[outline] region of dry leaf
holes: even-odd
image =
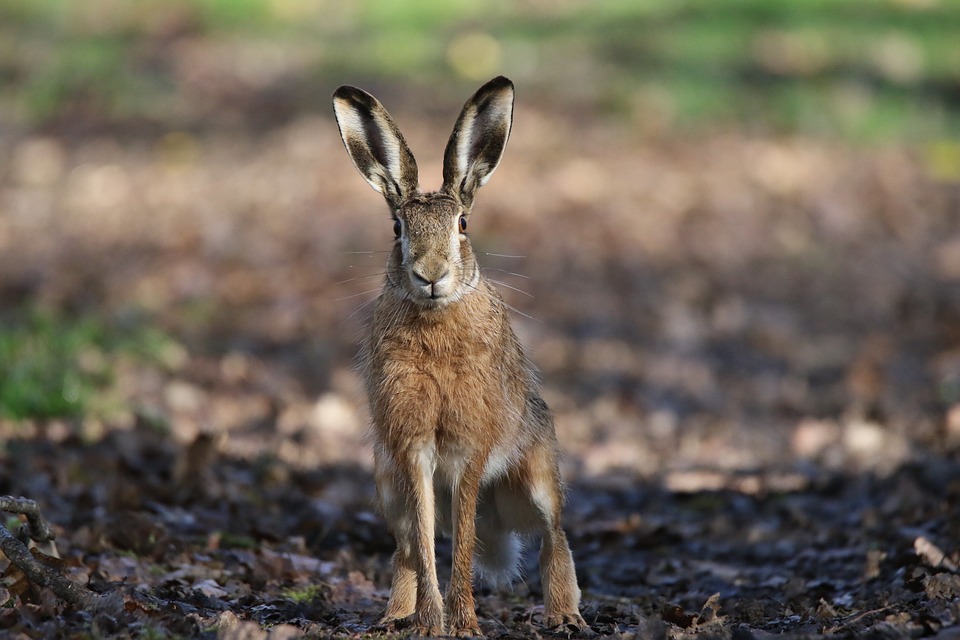
[[[719,616],[718,613],[721,607],[720,602],[720,593],[718,592],[709,597],[702,608],[700,613],[697,617],[696,622],[697,626],[708,624],[714,622],[722,622],[724,616]]]
[[[194,589],[211,598],[223,598],[228,595],[228,592],[221,587],[214,579],[207,579],[198,583],[193,586]]]
[[[936,568],[942,567],[951,571],[957,571],[958,567],[938,546],[923,536],[920,536],[915,539],[914,546],[916,553],[920,556],[924,563],[931,567]]]
[[[694,625],[696,619],[695,615],[686,613],[683,608],[678,605],[670,604],[665,604],[661,610],[661,616],[664,621],[675,625],[683,629],[687,629]]]

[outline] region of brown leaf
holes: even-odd
[[[227,591],[222,588],[214,579],[206,579],[192,586],[194,589],[211,598],[223,598],[228,595]]]
[[[960,575],[949,573],[939,573],[924,578],[923,582],[926,594],[930,599],[936,599],[951,600],[960,596]]]
[[[822,598],[820,598],[818,606],[814,615],[818,620],[837,619],[840,615],[832,605]]]
[[[35,547],[31,547],[30,550],[31,555],[41,564],[52,569],[62,571],[68,569],[68,564],[64,559],[46,554]]]
[[[268,640],[292,640],[301,637],[303,634],[299,628],[290,624],[280,624],[270,628],[268,635]]]
[[[262,629],[259,624],[253,621],[248,621],[240,620],[232,611],[227,611],[220,615],[217,626],[217,640],[267,640],[268,636],[268,632]]]
[[[920,536],[915,539],[914,546],[916,553],[920,556],[924,563],[931,567],[936,568],[942,567],[951,571],[958,571],[958,566],[938,546],[923,536]]]
[[[40,589],[39,608],[39,612],[46,617],[54,617],[62,613],[64,604],[51,589]]]
[[[26,575],[15,565],[11,562],[0,577],[0,578],[9,591],[10,595],[15,598],[23,596],[30,588],[30,583]]]
[[[699,615],[695,621],[698,626],[721,621],[723,620],[723,616],[719,616],[718,612],[721,607],[719,600],[721,594],[718,592],[709,597],[705,603]]]
[[[322,561],[314,557],[290,553],[279,553],[266,548],[261,548],[258,552],[257,572],[262,574],[271,579],[290,579],[295,580],[299,578],[329,575],[333,567],[332,563]]]
[[[123,511],[116,514],[111,522],[107,525],[106,534],[111,543],[120,549],[133,552],[138,555],[152,555],[160,553],[165,549],[170,537],[166,527],[154,517],[146,513],[130,511]]]
[[[368,601],[372,597],[376,590],[376,586],[360,571],[351,571],[346,579],[332,582],[331,600],[342,606],[352,604]]]
[[[663,620],[684,629],[690,628],[694,623],[696,619],[696,615],[686,613],[683,608],[678,605],[670,604],[665,604],[661,610],[661,616]]]

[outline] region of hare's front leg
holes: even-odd
[[[455,637],[481,636],[475,610],[472,586],[474,552],[476,541],[476,523],[477,503],[483,464],[481,455],[467,462],[454,487],[452,509],[453,533],[453,560],[451,578],[446,597],[446,609],[449,633]]]
[[[377,456],[377,485],[384,514],[397,541],[397,549],[394,555],[394,574],[389,602],[382,622],[387,622],[414,614],[413,622],[419,632],[428,636],[441,634],[443,629],[443,607],[437,579],[434,547],[435,509],[432,452],[432,446],[403,452],[395,461],[385,462],[383,454]]]

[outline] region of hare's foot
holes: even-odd
[[[412,613],[407,615],[394,615],[388,609],[379,620],[377,623],[378,626],[394,626],[398,628],[402,627],[412,620]]]
[[[399,630],[411,629],[418,635],[426,637],[443,636],[443,615],[439,607],[427,607],[423,610],[412,612],[406,614],[393,612],[389,607],[378,622],[378,626],[382,626]]]
[[[478,625],[476,619],[472,622],[465,622],[461,625],[450,625],[450,627],[447,631],[447,633],[455,638],[480,638],[484,636],[480,631],[480,625]]]
[[[548,628],[556,628],[564,626],[570,626],[580,630],[587,628],[586,622],[578,612],[566,613],[554,612],[544,615],[544,626]]]
[[[398,590],[394,589],[385,611],[378,624],[386,624],[411,617],[414,613],[415,609],[414,605],[415,601],[414,594],[408,594],[412,597],[406,597],[406,594],[401,594]]]
[[[431,638],[445,635],[441,626],[417,624],[413,627],[416,635],[427,638]]]
[[[448,626],[448,635],[461,638],[478,637],[484,636],[480,631],[475,615],[472,620],[465,620],[457,622],[452,621]]]
[[[429,637],[443,635],[444,621],[444,617],[440,598],[438,593],[436,598],[428,600],[419,604],[415,613],[412,618],[413,626],[416,632],[420,635]]]
[[[448,597],[446,612],[447,612],[447,630],[449,635],[456,637],[473,637],[482,636],[479,627],[473,604],[472,598],[468,598],[466,602],[462,602],[457,599]]]

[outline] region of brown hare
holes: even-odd
[[[394,121],[376,98],[359,89],[343,85],[332,96],[342,140],[355,166],[370,185],[384,196],[392,212],[395,239],[361,360],[373,419],[376,487],[381,507],[397,543],[392,588],[383,623],[412,616],[413,627],[421,634],[479,635],[472,586],[474,558],[485,577],[505,580],[517,573],[521,533],[543,534],[540,561],[547,626],[586,626],[578,610],[580,595],[568,542],[560,526],[563,492],[558,466],[558,445],[552,418],[539,393],[537,377],[510,325],[504,302],[482,273],[466,232],[475,193],[492,175],[501,158],[512,127],[514,90],[510,80],[499,76],[481,87],[464,105],[444,152],[442,188],[437,192],[420,193],[417,164]],[[436,526],[453,534],[453,562],[445,603],[438,588],[434,542]]]

